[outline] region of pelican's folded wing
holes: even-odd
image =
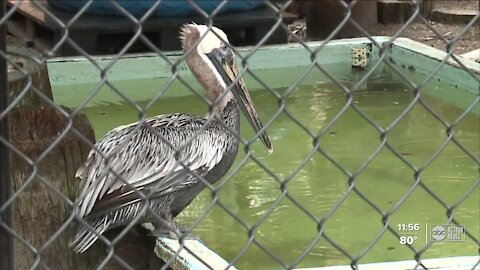
[[[153,192],[158,196],[182,189],[199,181],[196,176],[202,176],[209,170],[219,163],[224,155],[226,140],[222,140],[223,136],[214,133],[220,129],[210,128],[205,119],[180,114],[158,116],[149,119],[143,124],[136,123],[114,129],[96,144],[98,151],[92,149],[85,164],[78,170],[76,175],[82,180],[78,200],[77,215],[82,216],[88,215],[97,203],[105,206],[106,201],[110,207],[118,206],[140,198],[138,191]]]

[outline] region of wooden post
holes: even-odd
[[[108,253],[104,245],[96,244],[83,254],[75,254],[68,245],[76,230],[75,221],[63,230],[60,229],[72,213],[72,203],[75,199],[80,181],[74,177],[76,171],[85,161],[91,147],[69,130],[61,140],[56,141],[71,121],[73,127],[90,142],[94,143],[94,131],[87,118],[80,113],[71,119],[60,112],[59,107],[49,104],[30,88],[13,110],[9,113],[11,138],[15,147],[29,159],[26,159],[16,154],[12,154],[12,163],[11,167],[13,181],[12,186],[13,192],[21,190],[15,198],[13,206],[13,228],[18,235],[33,246],[33,251],[19,240],[15,240],[15,269],[30,269],[40,255],[40,268],[57,269],[96,269]],[[144,234],[132,232],[124,236],[115,247],[115,253],[136,270],[159,269],[164,263],[153,254],[155,239]],[[53,101],[46,65],[39,66],[23,58],[12,58],[29,76],[33,85],[48,98]],[[10,68],[8,99],[10,104],[22,92],[29,81],[20,71]],[[122,269],[118,262],[112,258],[103,269]],[[22,49],[15,49],[17,54],[39,57],[36,53]],[[112,239],[117,236],[118,230],[105,233],[108,238]],[[69,115],[70,109],[62,107]],[[49,148],[52,144],[56,144],[53,148]]]
[[[383,0],[378,0],[378,22],[384,24],[398,24],[406,22],[412,15],[415,10],[416,6],[409,0],[399,0],[395,1]],[[419,5],[420,9],[420,13],[425,19],[429,19],[433,8],[433,0],[423,0]]]
[[[306,1],[306,9],[307,37],[310,39],[323,39],[329,36],[340,24],[347,14],[348,9],[343,7],[340,1],[336,0],[323,0],[321,1]],[[377,2],[369,0],[358,0],[351,8],[352,14],[352,18],[365,29],[366,29],[377,22]],[[340,30],[334,38],[340,38],[364,36],[361,31],[356,28],[352,23],[347,22]],[[351,1],[345,0],[347,4]]]
[[[48,187],[47,183],[72,200],[77,186],[74,176],[76,169],[84,161],[89,150],[88,146],[77,139],[70,131],[43,159],[32,166],[29,161],[14,153],[12,162],[13,182],[13,190],[16,191],[26,187],[15,199],[14,208],[14,222],[13,227],[17,234],[33,245],[36,249],[40,249],[41,262],[51,269],[89,269],[95,266],[94,262],[79,262],[67,244],[71,236],[69,230],[62,231],[58,237],[47,246],[43,246],[60,228],[65,220],[71,213],[71,206],[58,194]],[[22,106],[14,109],[10,114],[12,141],[16,148],[33,161],[45,152],[67,125],[68,121],[58,110],[50,106],[30,107]],[[15,244],[16,262],[16,269],[29,269],[35,261],[35,254],[20,242],[16,240]],[[93,141],[94,136],[93,131],[87,119],[83,116],[78,116],[73,119],[73,126],[89,140]]]
[[[394,1],[378,0],[378,22],[384,24],[400,24],[406,22],[412,14],[413,10],[413,5],[411,1],[405,0],[398,1]]]
[[[5,226],[12,227],[12,206],[3,207],[10,198],[11,194],[11,174],[10,169],[11,159],[9,146],[1,142],[0,143],[0,207],[4,208],[0,213],[0,220]],[[7,230],[0,226],[0,269],[14,269],[13,237]],[[6,59],[0,59],[0,115],[8,106],[8,96],[7,89],[8,85],[7,80],[7,70]],[[8,142],[10,141],[9,128],[9,118],[7,114],[6,116],[0,118],[0,136]],[[0,24],[0,51],[5,53],[6,49],[5,39],[6,41],[6,30],[5,23]],[[0,18],[3,18],[6,12],[4,0],[0,4]]]
[[[13,191],[18,190],[26,185],[25,189],[17,197],[14,204],[14,218],[13,227],[18,234],[36,248],[40,249],[41,263],[46,265],[50,269],[71,269],[75,270],[96,269],[106,256],[107,252],[105,246],[101,244],[94,245],[85,254],[75,254],[67,244],[75,233],[76,227],[74,222],[58,235],[49,245],[45,245],[57,232],[72,212],[72,207],[61,196],[47,186],[46,181],[73,202],[76,197],[79,181],[74,176],[77,169],[85,160],[90,150],[89,146],[77,138],[73,133],[69,132],[36,166],[37,171],[34,177],[29,181],[34,169],[28,162],[18,155],[13,155],[12,169],[13,175]],[[57,109],[50,106],[31,107],[21,106],[11,113],[11,131],[14,145],[23,153],[33,160],[41,156],[67,126],[68,120]],[[151,269],[159,269],[164,263],[153,254],[155,239],[142,234],[128,233],[115,247],[115,254],[125,261],[134,269],[144,270]],[[15,241],[16,269],[29,269],[35,261],[35,254],[20,242]],[[79,115],[73,119],[73,127],[81,133],[90,141],[94,142],[94,133],[90,124],[85,116]],[[104,269],[110,270],[123,269],[115,260],[111,260]],[[112,240],[118,234],[119,230],[109,232],[105,235]]]
[[[429,19],[432,11],[433,9],[433,0],[423,0],[420,7],[420,11],[421,13],[425,19]]]
[[[17,67],[9,64],[8,73],[8,101],[10,105],[18,96],[20,96],[28,85],[30,79],[32,84],[35,87],[49,99],[53,101],[51,85],[50,86],[48,71],[46,66],[39,66],[31,59],[40,59],[40,55],[32,50],[10,47],[6,50],[12,55],[9,55],[9,59],[16,64]],[[45,100],[35,93],[32,88],[28,88],[20,101],[16,103],[16,107],[23,106],[31,106],[35,107],[47,104]],[[27,57],[21,57],[16,55],[24,55]],[[21,71],[16,68],[18,67],[22,70]]]
[[[35,250],[31,249],[16,238],[15,245],[15,269],[29,269],[35,263],[37,252],[41,259],[40,265],[44,264],[51,269],[85,269],[94,268],[95,264],[92,260],[80,262],[70,250],[67,245],[70,236],[69,229],[62,231],[50,244],[44,245],[61,227],[64,221],[71,214],[71,206],[58,194],[47,185],[55,187],[57,191],[73,199],[78,181],[74,180],[75,170],[83,163],[90,148],[70,132],[52,149],[39,161],[35,162],[59,136],[66,127],[69,121],[62,113],[43,99],[28,86],[30,82],[35,87],[48,99],[53,100],[46,65],[40,66],[28,58],[35,58],[40,59],[40,55],[27,49],[11,48],[7,50],[17,55],[24,55],[28,57],[13,56],[9,58],[16,63],[17,68],[11,66],[8,71],[8,101],[10,105],[23,93],[22,99],[16,102],[16,106],[9,113],[11,142],[27,159],[12,152],[12,186],[13,192],[21,190],[15,198],[13,205],[13,228],[17,234],[32,245]],[[91,126],[85,116],[79,115],[73,118],[73,126],[91,142],[94,142],[94,134]]]

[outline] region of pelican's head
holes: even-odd
[[[180,37],[187,64],[192,72],[200,83],[205,89],[216,108],[222,110],[228,101],[235,99],[246,116],[249,122],[256,132],[260,132],[259,136],[261,140],[270,151],[272,151],[272,146],[269,137],[265,131],[256,111],[253,102],[245,85],[243,78],[238,77],[239,72],[235,64],[235,55],[230,46],[226,34],[220,29],[212,26],[210,30],[207,25],[187,24],[181,28],[181,35]]]

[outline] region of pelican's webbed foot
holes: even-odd
[[[166,238],[178,240],[178,239],[182,238],[185,240],[199,240],[201,239],[197,236],[192,234],[187,227],[182,225],[178,225],[174,222],[170,222],[157,222],[152,224],[155,228],[154,230],[150,232],[150,235],[156,238]]]

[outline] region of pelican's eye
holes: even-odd
[[[219,48],[217,48],[213,49],[211,53],[209,55],[214,57],[215,60],[219,63],[233,64],[234,58],[234,54],[232,50],[226,46],[225,47],[224,45]]]

